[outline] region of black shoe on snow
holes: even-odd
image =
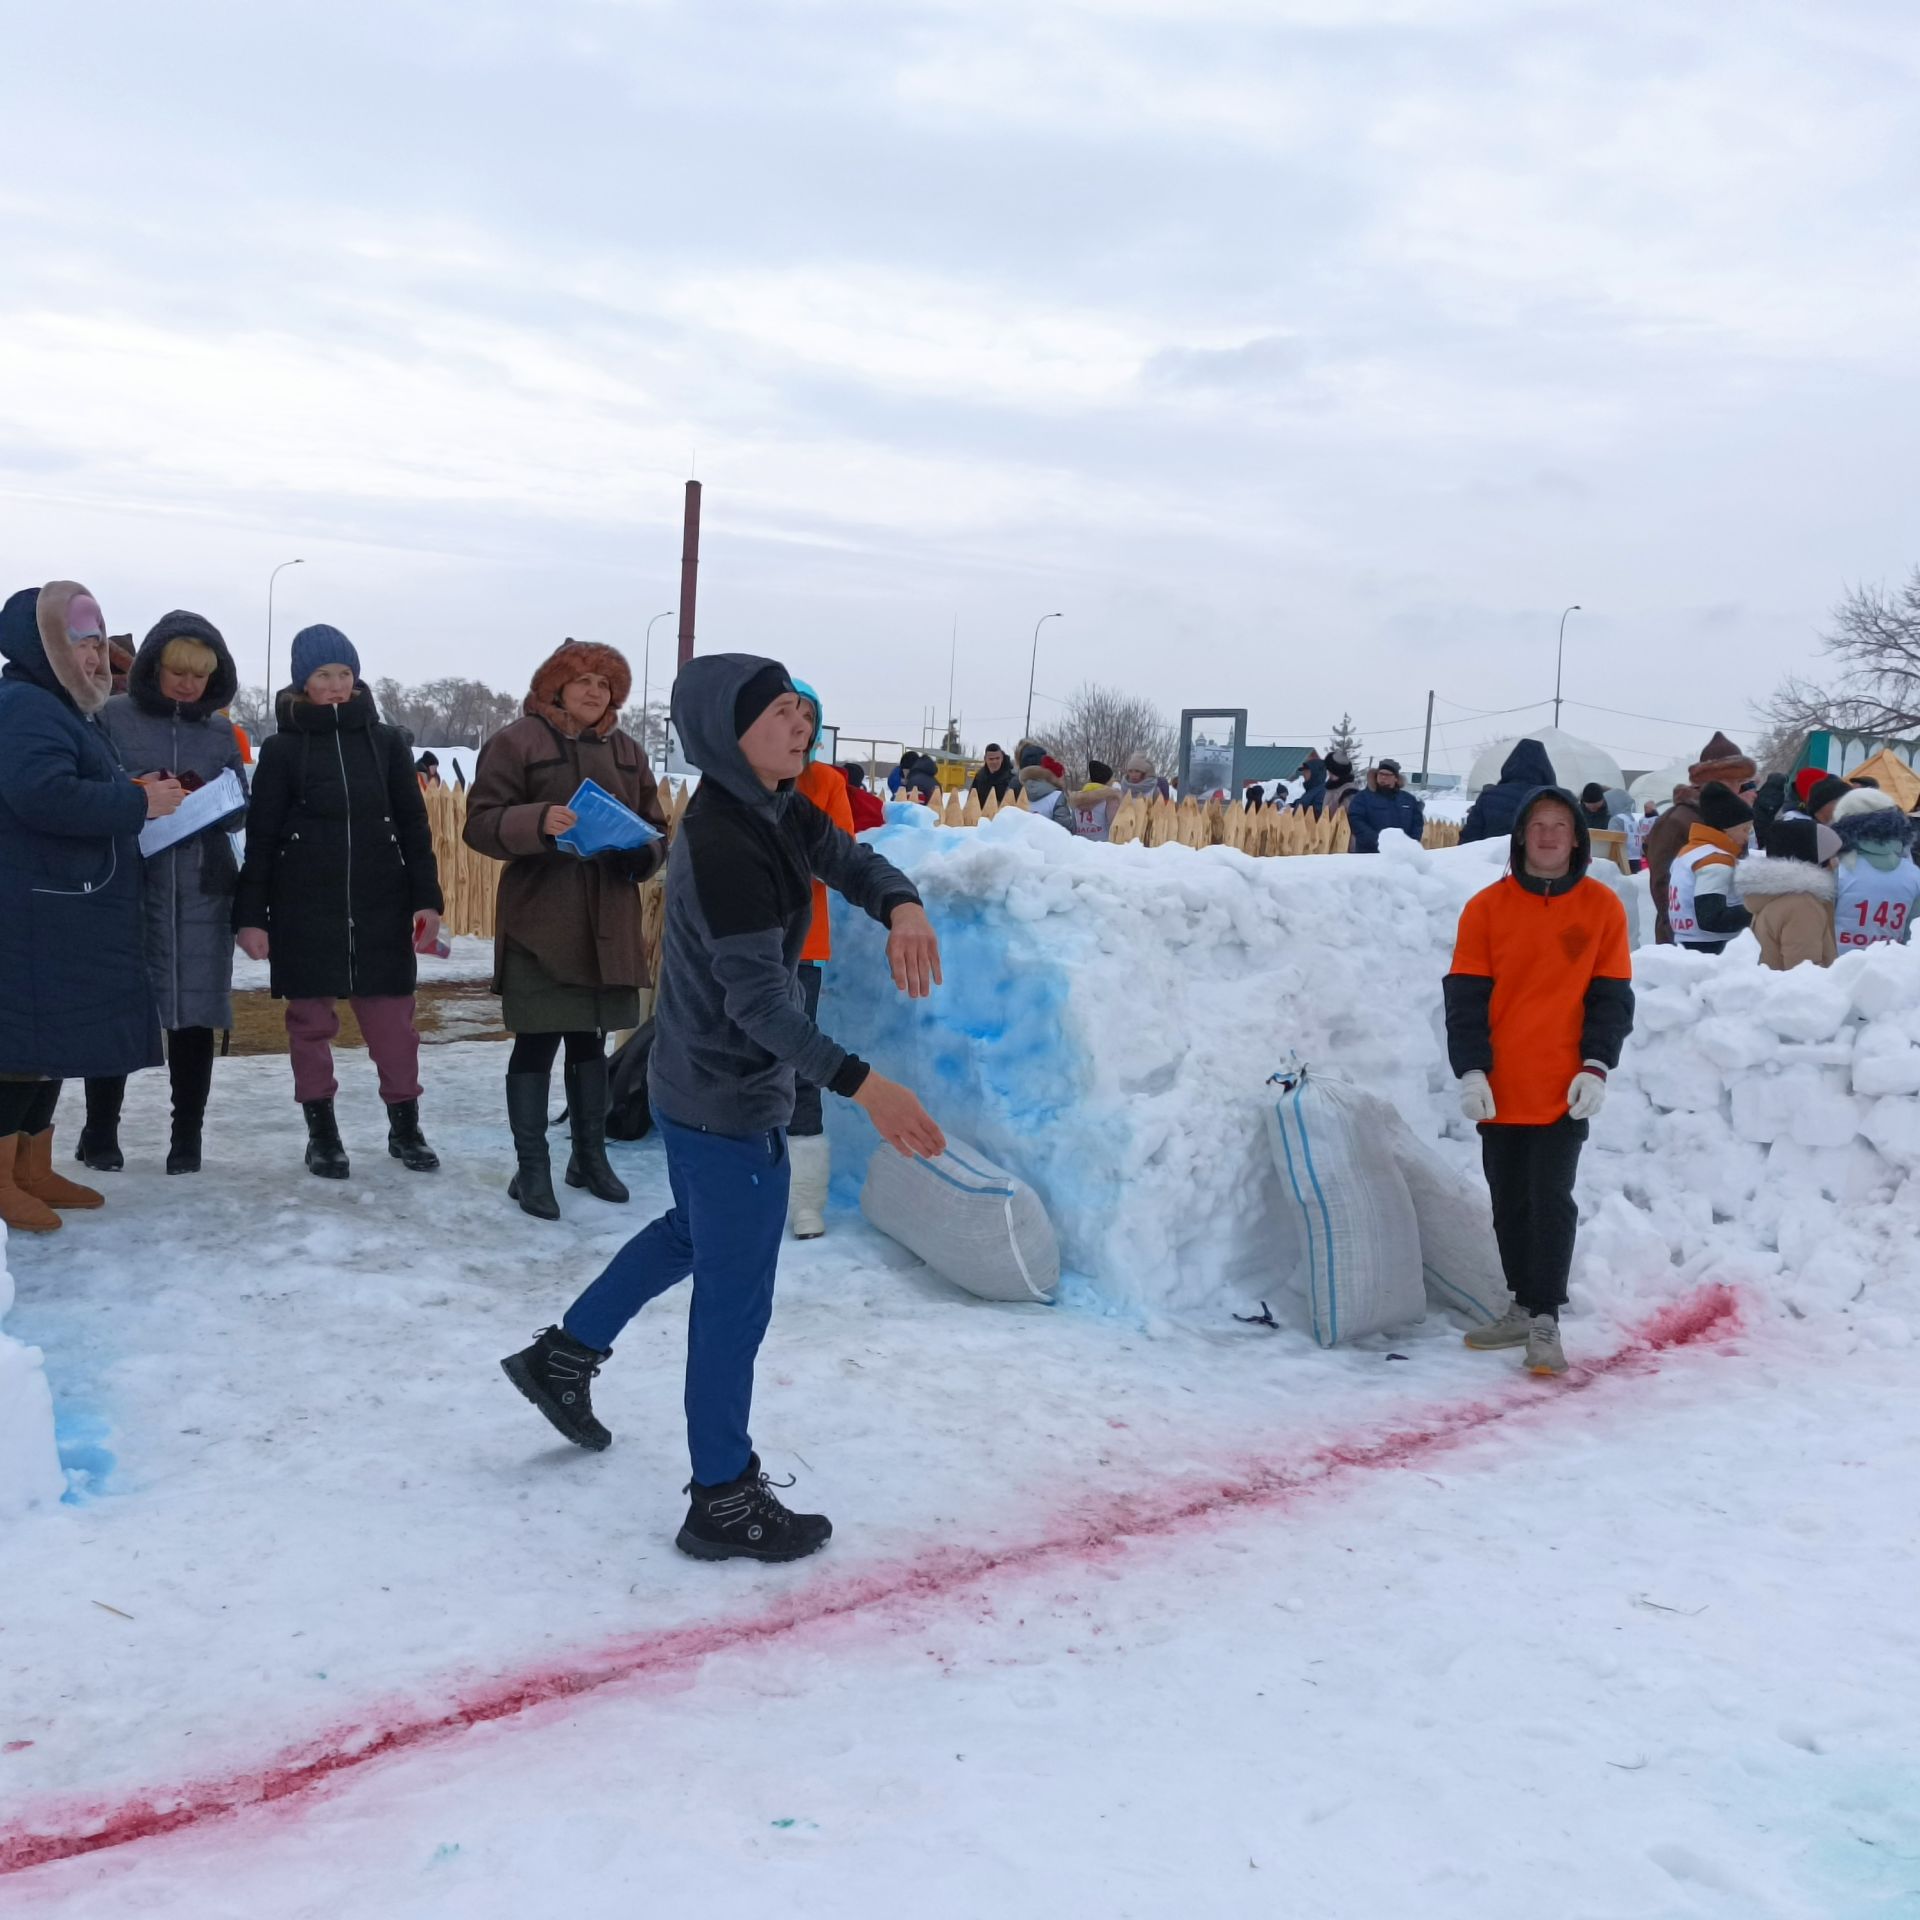
[[[75,1160],[94,1171],[116,1172],[124,1169],[124,1156],[117,1139],[117,1129],[82,1127],[76,1149]]]
[[[540,1332],[533,1345],[502,1360],[500,1366],[514,1385],[568,1441],[589,1450],[602,1451],[611,1446],[613,1435],[593,1414],[590,1383],[609,1354],[582,1345],[554,1326]]]
[[[564,1070],[572,1148],[565,1175],[568,1187],[583,1188],[596,1198],[613,1203],[627,1203],[630,1192],[611,1167],[606,1150],[606,1120],[609,1080],[608,1064],[604,1056],[567,1065]]]
[[[301,1103],[310,1138],[305,1153],[305,1163],[309,1171],[322,1178],[345,1179],[349,1177],[349,1161],[339,1134],[331,1098]]]
[[[551,1080],[547,1072],[507,1074],[506,1093],[509,1122],[516,1153],[516,1170],[507,1192],[530,1216],[549,1221],[562,1217],[553,1189],[547,1137],[547,1106]]]
[[[784,1506],[754,1453],[744,1474],[731,1483],[711,1487],[689,1482],[690,1510],[675,1542],[680,1551],[698,1559],[714,1561],[742,1557],[771,1562],[793,1561],[821,1549],[831,1537],[833,1527],[825,1515],[795,1513]]]
[[[400,1160],[408,1171],[434,1171],[439,1169],[440,1161],[425,1139],[420,1127],[418,1100],[388,1104],[389,1124],[388,1150],[391,1156]]]
[[[202,1144],[199,1129],[188,1131],[177,1126],[173,1131],[166,1161],[166,1172],[170,1175],[200,1172],[202,1167]]]

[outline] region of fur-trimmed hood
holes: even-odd
[[[53,581],[38,589],[23,589],[11,596],[0,613],[0,652],[9,661],[8,674],[26,679],[61,698],[85,716],[97,713],[112,693],[112,669],[104,652],[93,675],[83,670],[67,639],[66,615],[75,597],[92,597],[88,589],[73,581]]]
[[[537,668],[523,706],[523,714],[542,718],[570,738],[582,731],[560,704],[560,692],[568,682],[589,673],[597,673],[608,679],[611,695],[608,711],[593,728],[586,730],[594,739],[605,739],[619,727],[621,713],[632,690],[632,672],[624,656],[614,647],[568,639]]]
[[[1740,861],[1738,872],[1741,898],[1750,903],[1769,898],[1804,895],[1831,902],[1837,893],[1836,878],[1830,867],[1792,858],[1767,857]]]
[[[174,610],[157,621],[142,642],[128,675],[127,694],[141,711],[162,718],[176,713],[182,720],[201,721],[229,706],[238,688],[237,669],[222,635],[209,620],[193,612]],[[178,637],[199,642],[215,654],[216,665],[201,699],[177,704],[162,695],[157,678],[161,656],[167,644]]]

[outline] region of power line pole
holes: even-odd
[[[1431,736],[1435,701],[1435,691],[1429,689],[1419,783],[1424,789],[1428,783]]]

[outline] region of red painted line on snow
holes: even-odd
[[[48,1809],[39,1825],[0,1828],[0,1876],[152,1839],[315,1792],[338,1776],[467,1730],[626,1681],[689,1670],[713,1655],[752,1647],[900,1602],[943,1598],[999,1575],[1023,1575],[1061,1561],[1090,1561],[1129,1541],[1156,1538],[1241,1511],[1279,1505],[1362,1472],[1413,1465],[1521,1413],[1551,1405],[1554,1396],[1644,1368],[1660,1354],[1735,1331],[1740,1311],[1730,1288],[1707,1286],[1651,1318],[1615,1353],[1552,1388],[1432,1410],[1381,1432],[1317,1448],[1293,1464],[1250,1462],[1227,1478],[1190,1480],[1104,1501],[1097,1520],[1076,1520],[1037,1540],[999,1548],[943,1549],[844,1579],[819,1579],[758,1615],[618,1639],[565,1665],[496,1680],[436,1710],[416,1711],[385,1724],[340,1727],[253,1768],[115,1803]]]

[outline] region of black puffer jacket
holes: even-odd
[[[263,927],[270,937],[271,991],[281,998],[410,996],[417,981],[411,916],[443,906],[427,816],[407,745],[397,731],[379,723],[368,690],[359,686],[346,705],[327,708],[297,697],[282,708],[282,730],[262,746],[253,780],[246,853],[234,910],[234,928]]]
[[[1462,842],[1510,838],[1524,802],[1539,789],[1556,787],[1556,777],[1543,745],[1533,739],[1520,739],[1502,764],[1500,782],[1481,791],[1470,809],[1461,833]]]

